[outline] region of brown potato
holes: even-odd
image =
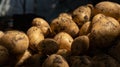
[[[119,35],[120,31],[120,26],[119,22],[115,19],[114,18],[105,16],[104,18],[100,18],[100,19],[96,18],[97,17],[95,16],[99,16],[99,14],[96,14],[98,15],[94,16],[92,21],[94,24],[92,26],[91,32],[89,36],[90,40],[90,45],[91,45],[101,48],[105,48],[111,46],[116,37]],[[94,22],[94,21],[95,17],[96,19],[97,20],[99,21]]]
[[[43,67],[69,67],[68,63],[66,61],[61,55],[53,54],[49,56],[44,62],[42,66]]]
[[[71,45],[73,41],[73,39],[68,33],[64,32],[61,32],[57,34],[56,35],[54,38],[60,47],[60,49],[67,49],[69,52],[71,49]]]
[[[79,27],[80,28],[84,23],[85,22],[89,21],[91,17],[91,11],[92,11],[91,7],[93,7],[93,6],[89,4],[90,5],[87,5],[81,6],[74,10],[72,15],[73,19],[77,24]]]
[[[50,26],[54,35],[55,35],[60,32],[66,32],[72,36],[72,37],[76,37],[78,35],[79,31],[79,29],[76,23],[71,19],[65,16],[59,16],[59,17],[55,19],[51,22]]]
[[[37,45],[37,48],[39,52],[40,53],[44,55],[50,55],[57,52],[59,50],[59,46],[55,40],[53,39],[47,38],[43,40]]]
[[[27,51],[29,44],[29,40],[27,36],[24,32],[13,30],[9,31],[6,31],[4,35],[2,37],[0,41],[1,45],[5,46],[8,50],[10,53],[15,54],[20,54],[25,52],[26,49]]]
[[[27,32],[27,33],[29,40],[30,46],[29,44],[30,49],[34,50],[32,51],[37,51],[37,46],[43,39],[44,41],[44,36],[42,32],[40,31],[42,30],[35,26],[32,27],[30,27]]]
[[[88,50],[89,46],[89,40],[88,36],[83,35],[85,36],[80,36],[74,39],[74,41],[72,43],[71,47],[71,51],[72,55],[79,55],[84,53]]]
[[[51,33],[51,29],[48,23],[48,22],[41,18],[34,18],[32,22],[32,25],[35,26],[39,27],[44,35],[45,37],[49,34]]]
[[[120,4],[114,2],[106,1],[101,1],[103,2],[99,2],[99,3],[95,5],[94,12],[96,14],[101,13],[105,15],[113,17],[117,19],[120,17]]]
[[[65,17],[71,19],[72,19],[72,16],[70,14],[66,13],[60,13],[59,17]]]
[[[79,34],[79,36],[86,35],[89,33],[90,33],[91,26],[91,22],[89,21],[85,23],[84,23],[80,29]]]
[[[0,66],[6,64],[7,64],[9,57],[9,52],[8,51],[6,47],[5,49],[5,47],[0,45]]]

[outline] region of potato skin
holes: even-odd
[[[37,28],[39,27],[33,26],[29,28],[27,32],[27,33],[29,40],[30,46],[29,44],[30,49],[34,50],[32,51],[37,51],[37,46],[43,39],[44,41],[44,36],[41,30],[42,29]]]
[[[50,26],[47,21],[42,18],[34,18],[32,22],[32,25],[35,26],[36,26],[41,29],[41,30],[45,37],[47,37],[49,33],[50,34],[51,33],[51,29]]]
[[[2,31],[0,31],[0,39],[4,34],[4,32]]]
[[[43,40],[37,45],[37,48],[39,52],[40,53],[44,55],[50,55],[55,53],[59,50],[59,46],[57,42],[53,39],[49,38],[47,38]]]
[[[61,33],[56,34],[54,38],[60,47],[60,49],[68,49],[66,50],[70,51],[72,42],[73,42],[73,39],[68,33],[64,32],[59,32]]]
[[[61,55],[53,54],[49,56],[44,62],[42,66],[43,67],[69,67],[68,63],[66,61]]]
[[[54,35],[55,35],[60,32],[66,32],[72,36],[72,37],[76,37],[78,35],[79,31],[79,29],[76,23],[71,19],[65,16],[61,16],[60,14],[60,16],[56,18],[51,22],[50,26]]]
[[[90,20],[91,16],[91,12],[92,10],[90,6],[88,5],[83,5],[85,6],[81,6],[74,10],[72,14],[73,20],[75,21],[79,28],[85,23],[83,22],[86,22]],[[91,6],[92,6],[92,5],[91,4]]]
[[[103,2],[99,2],[99,3],[95,5],[94,12],[96,14],[101,13],[105,15],[113,17],[117,19],[120,17],[120,4],[114,2],[106,1],[101,1]]]
[[[6,31],[4,35],[2,37],[0,41],[1,45],[5,46],[8,50],[10,53],[15,54],[19,54],[24,53],[26,49],[28,49],[29,44],[29,40],[27,35],[23,32],[15,30],[10,30],[12,31]]]
[[[105,17],[100,18],[96,17],[101,15],[99,14],[98,14],[94,16],[92,21],[94,24],[93,23],[92,28],[89,36],[90,40],[90,44],[95,46],[99,48],[106,48],[112,45],[112,43],[119,34],[120,32],[120,26],[119,22],[115,19],[114,18],[105,16]]]
[[[81,54],[83,54],[88,50],[89,46],[89,40],[88,36],[83,35],[83,36],[76,37],[72,43],[71,47],[71,51],[72,55],[76,55],[77,56]]]

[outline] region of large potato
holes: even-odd
[[[106,16],[102,18],[102,16],[100,19],[95,17],[100,16],[100,14],[96,14],[98,15],[94,16],[92,21],[94,24],[92,26],[91,33],[89,34],[90,42],[91,44],[89,45],[93,45],[100,48],[103,48],[111,46],[113,42],[120,32],[120,25],[118,21],[111,17],[108,17]],[[96,20],[98,21],[94,21],[94,19]]]
[[[90,4],[88,5],[81,6],[74,10],[72,15],[73,19],[77,24],[79,27],[80,28],[84,23],[85,22],[89,21],[91,17],[91,13],[92,9],[90,8],[94,7]]]
[[[13,30],[9,31],[6,31],[4,35],[2,37],[0,41],[1,45],[5,46],[8,50],[9,52],[13,54],[17,54],[24,53],[26,49],[28,49],[29,44],[29,40],[27,36],[24,32]]]
[[[0,45],[0,66],[6,64],[7,64],[9,57],[9,52],[8,51],[6,47],[5,49],[5,47]]]
[[[40,31],[42,30],[35,26],[32,27],[30,27],[27,32],[27,33],[29,40],[30,45],[29,46],[33,51],[37,51],[37,46],[43,39],[44,41],[44,36],[42,32]]]
[[[53,39],[49,38],[47,38],[43,40],[37,45],[37,48],[39,52],[40,53],[44,55],[50,55],[57,52],[59,50],[59,46],[57,42]]]
[[[71,51],[72,55],[78,55],[83,54],[88,50],[89,46],[89,40],[88,36],[83,35],[85,36],[80,36],[74,39],[74,41],[72,43],[71,47]]]
[[[68,63],[66,61],[61,55],[53,54],[49,56],[44,62],[42,66],[43,67],[69,67]]]
[[[73,39],[68,33],[64,32],[61,32],[57,34],[56,35],[54,38],[57,42],[60,47],[60,49],[67,49],[69,52],[71,49],[71,45],[73,41]]]
[[[79,31],[79,29],[76,23],[70,18],[69,17],[69,16],[64,15],[66,16],[62,15],[62,17],[60,14],[60,16],[52,21],[50,25],[53,33],[54,35],[60,32],[66,32],[72,36],[72,37],[76,37],[78,35]]]
[[[46,36],[51,33],[51,29],[48,23],[48,22],[41,18],[34,18],[32,22],[32,25],[35,26],[39,27],[44,35],[45,36]]]
[[[117,19],[120,18],[120,4],[113,2],[107,1],[103,1],[95,5],[94,13],[96,14],[100,13],[104,13],[102,14],[113,17]]]

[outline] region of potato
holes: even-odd
[[[29,40],[26,34],[23,32],[15,30],[10,30],[12,31],[6,31],[4,35],[2,37],[0,41],[0,44],[6,47],[10,53],[15,54],[20,54],[25,52],[26,49],[27,51],[29,44]]]
[[[6,64],[7,64],[9,58],[9,54],[8,49],[3,46],[0,45],[0,66]]]
[[[72,19],[68,18],[68,16],[64,15],[66,16],[61,16],[60,14],[60,16],[56,18],[51,22],[50,26],[54,35],[55,35],[60,32],[66,32],[72,36],[72,37],[76,37],[78,35],[79,31],[79,29],[77,25]]]
[[[79,34],[79,36],[86,35],[89,33],[90,33],[91,26],[91,22],[89,21],[85,23],[84,23],[80,29]]]
[[[34,18],[32,22],[32,25],[35,26],[39,27],[44,35],[46,38],[47,36],[47,35],[51,33],[51,29],[49,24],[48,23],[48,22],[41,18]]]
[[[79,27],[80,28],[84,23],[85,22],[89,21],[91,17],[91,13],[92,9],[90,8],[94,7],[90,4],[88,5],[81,6],[74,10],[72,14],[73,20],[76,22]]]
[[[108,55],[104,54],[99,54],[101,55],[97,55],[93,57],[91,67],[119,67],[118,64],[119,64],[115,59]]]
[[[120,4],[114,2],[106,1],[101,1],[103,2],[99,2],[99,3],[95,5],[94,12],[96,14],[101,13],[105,15],[113,17],[117,19],[120,17]]]
[[[53,54],[49,56],[44,62],[42,66],[43,67],[69,67],[68,63],[66,61],[61,55]]]
[[[72,43],[71,47],[71,51],[72,55],[76,55],[76,56],[84,53],[88,50],[89,46],[89,40],[88,36],[87,36],[83,35],[85,36],[80,36],[74,39],[74,41]]]
[[[17,57],[17,62],[15,66],[16,67],[22,65],[28,58],[32,56],[32,55],[27,49],[25,52]]]
[[[53,39],[47,38],[43,40],[37,45],[37,48],[40,54],[41,53],[44,55],[50,55],[57,52],[59,50],[59,46],[55,40]]]
[[[88,56],[71,56],[69,60],[69,63],[71,67],[90,67],[91,63],[91,58]]]
[[[41,29],[37,28],[39,27],[33,26],[29,28],[27,32],[27,33],[29,40],[30,45],[29,46],[31,50],[32,48],[32,51],[37,51],[37,46],[43,39],[44,41],[44,36],[42,32],[41,33]]]
[[[95,16],[94,16],[92,21],[94,24],[93,23],[92,28],[89,36],[90,40],[90,45],[92,45],[99,48],[106,48],[112,45],[113,42],[118,35],[119,35],[120,31],[120,25],[118,21],[111,17],[104,16],[106,17],[102,18],[99,19],[97,18],[96,17],[100,15],[98,14]],[[99,20],[95,22],[94,23],[94,19],[96,18],[96,20]]]
[[[118,45],[111,46],[113,47],[109,49],[108,53],[113,57],[120,62],[120,52],[119,54],[120,48],[120,41],[116,44]]]
[[[56,34],[54,38],[60,47],[60,49],[67,49],[67,51],[70,51],[71,49],[71,45],[73,41],[73,39],[68,33],[64,32],[59,32],[61,33]]]

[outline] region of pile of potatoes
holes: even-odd
[[[120,67],[120,52],[119,54],[120,48],[120,4],[108,1],[103,1],[101,2],[100,2],[94,6],[92,4],[88,4],[80,6],[74,10],[70,13],[63,13],[59,14],[59,16],[52,20],[50,24],[45,20],[43,18],[37,17],[39,18],[34,18],[32,22],[32,26],[25,32],[17,30],[14,30],[0,31],[0,67]]]

